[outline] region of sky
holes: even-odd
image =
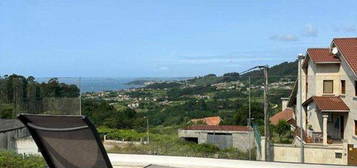
[[[38,77],[189,77],[214,73],[219,75],[228,72],[240,72],[257,65],[274,65],[286,61],[294,61],[299,53],[305,53],[307,48],[328,47],[333,37],[357,37],[357,1],[353,0],[347,1],[341,0],[337,1],[321,0],[306,1],[298,0],[271,0],[267,1],[257,0],[0,0],[0,75],[17,73],[26,76],[30,75]]]

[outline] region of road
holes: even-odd
[[[147,155],[123,154],[109,154],[109,157],[115,168],[145,168],[143,167],[152,168],[167,168],[165,167],[172,168],[263,168],[261,167],[268,168],[341,168],[346,166],[323,165],[307,164],[283,163],[273,162],[253,161],[241,160],[219,159],[208,158],[188,157],[167,156]],[[151,166],[149,165],[154,164]]]

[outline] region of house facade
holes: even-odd
[[[271,124],[277,124],[279,120],[285,120],[292,125],[295,125],[295,138],[292,144],[270,144],[267,149],[270,154],[266,156],[263,154],[262,158],[266,157],[273,161],[292,162],[299,162],[325,164],[353,165],[357,166],[357,38],[335,38],[331,42],[328,48],[308,48],[305,55],[299,55],[298,60],[298,78],[286,105],[283,98],[282,111],[270,118]],[[261,147],[265,150],[265,139],[262,138]]]
[[[305,133],[304,139],[310,142],[328,144],[346,142],[350,144],[357,144],[357,55],[357,38],[337,38],[332,40],[329,48],[312,48],[307,50],[305,57],[299,57],[299,67],[298,79],[296,94],[293,94],[290,100],[289,105],[294,107],[297,127],[302,128]]]

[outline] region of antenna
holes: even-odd
[[[333,47],[332,50],[332,54],[335,55],[339,52],[338,51],[337,47]]]

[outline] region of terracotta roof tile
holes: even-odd
[[[294,120],[294,110],[291,108],[286,108],[286,109],[282,111],[277,113],[270,118],[270,120],[273,125],[277,125],[278,124],[280,120],[284,120],[289,122],[290,121]]]
[[[197,119],[192,119],[191,122],[196,122],[201,121],[207,124],[208,125],[219,125],[222,120],[219,116],[215,116],[213,117],[209,117]]]
[[[327,63],[325,62],[332,63],[340,63],[340,62],[339,58],[335,57],[334,55],[330,53],[330,49],[328,48],[309,48],[307,51],[308,56],[310,57],[313,62],[318,63]]]
[[[355,73],[357,73],[357,38],[336,38],[331,41],[335,44],[346,60],[347,62]]]
[[[305,106],[311,103],[311,102],[315,102],[316,105],[319,110],[323,112],[348,112],[349,110],[349,108],[339,96],[312,96],[312,97],[305,101],[303,104]]]
[[[251,129],[251,128],[246,126],[230,125],[223,125],[219,126],[211,125],[193,125],[195,126],[190,126],[184,129],[187,130],[208,130],[225,131],[250,131]]]

